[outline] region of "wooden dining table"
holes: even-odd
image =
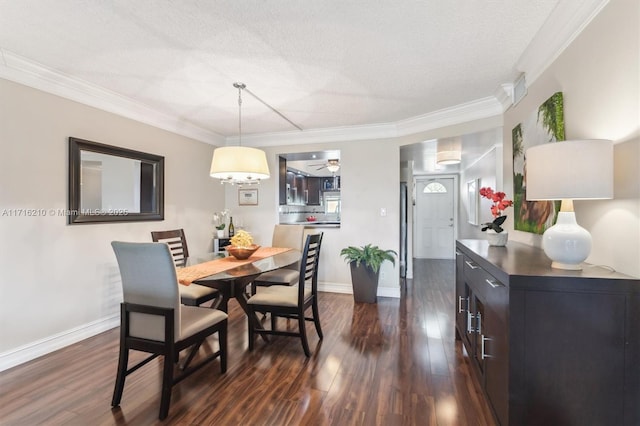
[[[193,283],[214,288],[220,291],[222,298],[218,308],[228,313],[228,302],[232,299],[236,300],[247,316],[250,315],[247,306],[248,298],[246,288],[250,283],[262,273],[292,265],[301,259],[301,253],[298,249],[266,247],[262,247],[245,261],[237,260],[225,252],[213,253],[197,256],[190,256],[186,262],[186,266],[177,270],[179,284],[186,285]],[[217,272],[203,276],[208,270]]]

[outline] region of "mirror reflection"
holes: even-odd
[[[69,223],[157,220],[163,220],[163,171],[164,157],[78,139],[70,137],[69,211]]]

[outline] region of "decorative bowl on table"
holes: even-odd
[[[246,247],[226,246],[225,249],[234,257],[239,260],[244,260],[250,257],[260,246],[253,244],[250,246]]]

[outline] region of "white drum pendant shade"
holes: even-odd
[[[231,146],[229,147],[222,147],[215,149],[212,160],[210,172],[211,177],[236,183],[250,183],[269,178],[270,176],[265,152],[255,148],[239,146]]]
[[[441,165],[448,165],[457,164],[461,162],[461,142],[460,138],[446,138],[437,140],[436,164]]]

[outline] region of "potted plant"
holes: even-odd
[[[381,264],[385,261],[390,261],[395,267],[395,256],[398,254],[392,250],[385,250],[370,244],[360,247],[350,246],[342,249],[340,255],[343,256],[345,261],[350,264],[354,301],[356,302],[375,303],[376,299],[379,277],[379,271]]]
[[[229,211],[225,210],[223,211],[214,213],[213,217],[215,225],[217,238],[223,238],[224,236],[224,230],[226,226],[225,221],[226,216],[227,216]]]
[[[503,214],[504,210],[513,205],[513,201],[506,198],[506,194],[503,192],[495,192],[491,187],[484,187],[479,190],[479,194],[484,198],[486,198],[492,201],[491,213],[494,218],[492,222],[483,223],[482,226],[481,231],[487,231],[488,243],[493,246],[505,246],[509,235],[501,226],[505,221],[507,216]]]

